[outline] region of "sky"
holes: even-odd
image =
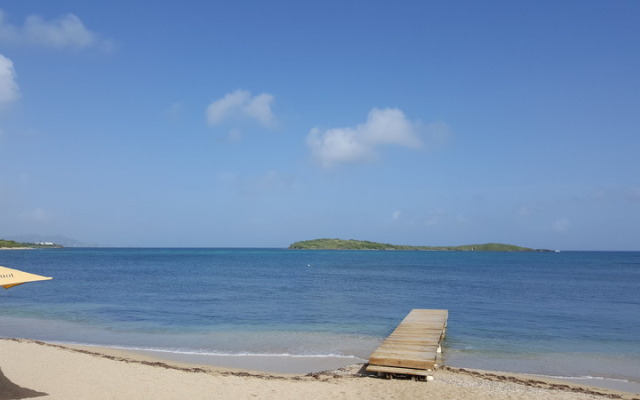
[[[285,247],[296,241],[327,237],[412,245],[455,245],[497,242],[536,248],[568,250],[640,250],[640,2],[633,0],[497,1],[318,1],[270,0],[132,2],[119,0],[105,2],[32,0],[0,2],[0,239],[31,234],[63,236],[102,246],[179,247]]]

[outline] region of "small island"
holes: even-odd
[[[53,243],[49,242],[33,243],[17,242],[12,240],[8,240],[0,239],[0,249],[24,249],[47,248],[62,248],[63,246]]]
[[[495,243],[464,245],[454,246],[419,246],[397,245],[367,241],[356,240],[332,239],[323,238],[296,242],[290,245],[289,249],[339,250],[403,250],[426,251],[482,251],[505,252],[547,252],[551,250],[540,249],[536,249],[507,244]]]

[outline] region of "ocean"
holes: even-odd
[[[299,372],[317,365],[342,366],[366,361],[369,355],[413,308],[449,309],[447,337],[444,343],[444,363],[451,366],[533,374],[571,379],[586,384],[640,392],[640,252],[534,252],[514,253],[490,252],[352,251],[223,248],[66,248],[0,251],[0,265],[55,278],[51,281],[32,283],[0,291],[0,337],[18,337],[61,343],[94,345],[152,352],[165,358],[281,372]]]

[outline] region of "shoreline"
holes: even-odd
[[[174,362],[190,365],[201,365],[216,368],[233,369],[266,373],[302,375],[324,371],[337,370],[366,364],[368,360],[353,356],[325,355],[254,354],[249,353],[229,354],[218,354],[125,347],[59,342],[48,342],[53,344],[90,351],[120,351],[127,355],[133,355],[151,359],[162,362]],[[525,377],[530,380],[543,380],[556,382],[560,384],[570,384],[629,393],[640,393],[640,383],[621,379],[587,376],[555,376],[527,372],[471,367],[457,363],[444,365],[451,370],[470,371],[478,371],[488,374],[503,376],[518,376]]]
[[[135,351],[101,347],[64,345],[25,339],[0,338],[0,400],[44,396],[48,399],[85,398],[90,399],[113,398],[147,398],[152,399],[186,398],[195,399],[216,397],[232,399],[256,398],[273,399],[315,398],[320,399],[385,398],[463,398],[483,400],[510,399],[533,399],[542,398],[570,400],[615,398],[626,400],[640,400],[640,394],[629,393],[592,387],[539,376],[475,370],[445,366],[433,372],[435,380],[427,383],[401,379],[385,380],[363,373],[362,363],[338,369],[302,374],[273,373],[243,368],[223,367],[184,361],[169,361],[150,354],[141,354]],[[29,397],[9,397],[12,392],[20,391]]]

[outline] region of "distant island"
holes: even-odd
[[[0,239],[0,249],[19,249],[42,248],[62,248],[63,246],[54,243],[48,242],[32,243],[20,242],[9,240]]]
[[[359,240],[329,239],[325,238],[323,239],[318,239],[295,242],[289,246],[289,249],[308,249],[331,250],[404,250],[427,251],[479,251],[514,252],[530,252],[534,251],[543,252],[547,252],[551,250],[529,248],[513,245],[497,243],[478,244],[454,246],[420,246],[398,245]]]

